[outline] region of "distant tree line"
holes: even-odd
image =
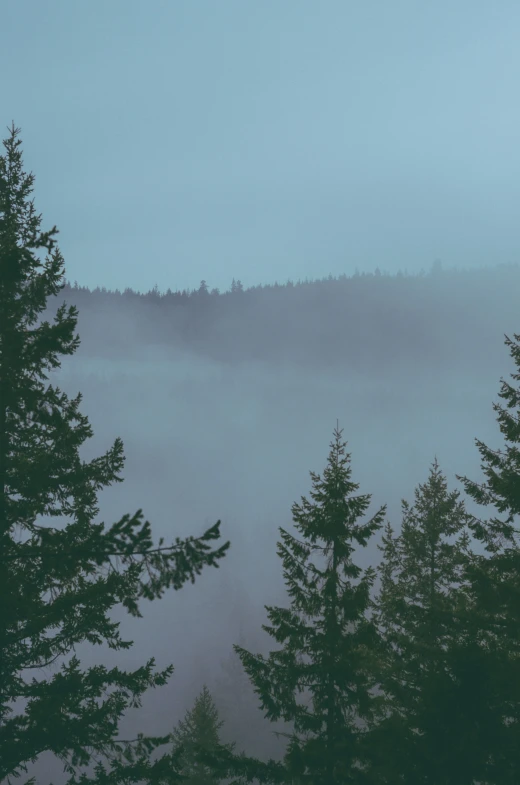
[[[62,295],[81,309],[82,351],[123,358],[137,347],[154,343],[169,348],[178,347],[224,363],[262,362],[304,365],[310,373],[334,367],[381,378],[399,377],[403,366],[430,373],[436,367],[463,372],[475,372],[484,357],[496,366],[494,349],[501,327],[514,330],[517,310],[516,292],[520,289],[520,266],[503,264],[492,268],[465,270],[432,270],[430,275],[389,275],[363,274],[311,281],[240,288],[237,284],[225,293],[210,292],[204,281],[199,290],[161,293],[156,287],[145,295],[127,290],[122,294],[97,288],[91,291],[84,287],[62,289]],[[58,306],[57,297],[50,297],[44,314],[48,319]],[[131,322],[130,332],[117,327],[127,319]]]
[[[249,287],[245,290],[241,281],[233,278],[229,289],[221,293],[218,287],[209,289],[206,280],[201,280],[199,287],[191,290],[185,289],[173,291],[169,286],[163,294],[159,289],[157,284],[147,292],[134,291],[131,287],[127,287],[121,292],[118,288],[110,290],[103,286],[92,289],[86,286],[80,286],[76,279],[72,285],[69,280],[64,279],[63,291],[66,295],[70,292],[96,296],[103,295],[115,295],[116,297],[133,298],[152,301],[163,301],[169,304],[185,304],[200,296],[204,297],[208,295],[213,298],[223,298],[228,299],[229,295],[252,294],[262,291],[290,289],[294,287],[314,287],[322,285],[338,284],[361,280],[372,280],[382,278],[388,280],[419,279],[443,276],[448,277],[469,275],[473,276],[478,275],[479,269],[459,270],[461,269],[444,270],[440,261],[436,260],[427,274],[423,269],[417,273],[410,273],[400,270],[393,275],[376,267],[373,273],[368,271],[359,272],[357,268],[352,275],[348,276],[344,273],[336,277],[331,274],[320,279],[300,279],[295,283],[288,279],[286,283],[260,284]],[[496,266],[505,270],[520,269],[520,265],[516,263],[502,263]]]

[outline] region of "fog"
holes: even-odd
[[[108,525],[141,507],[152,526],[155,541],[200,534],[220,518],[222,541],[231,540],[231,548],[217,569],[205,568],[195,582],[154,602],[141,601],[142,620],[130,619],[122,609],[113,610],[124,635],[136,643],[127,653],[84,645],[76,648],[83,667],[96,663],[136,669],[153,655],[159,669],[173,663],[176,669],[167,686],[145,694],[142,709],[132,711],[121,724],[120,736],[141,730],[151,734],[169,733],[207,682],[224,719],[222,691],[223,662],[232,655],[233,642],[264,654],[278,646],[260,627],[267,619],[264,605],[287,605],[280,558],[276,554],[279,526],[292,530],[291,505],[311,490],[310,470],[323,474],[336,419],[351,452],[353,480],[360,483],[359,493],[372,493],[370,516],[387,503],[387,518],[398,532],[402,497],[412,502],[415,487],[426,480],[435,455],[451,489],[463,490],[454,473],[478,480],[482,477],[475,436],[496,449],[502,444],[491,402],[498,400],[500,375],[507,379],[514,368],[502,335],[519,329],[517,299],[520,267],[499,267],[481,271],[432,273],[423,277],[364,277],[209,296],[196,318],[200,330],[183,339],[174,329],[179,308],[194,309],[201,296],[193,293],[187,306],[174,306],[155,295],[133,297],[65,288],[43,317],[50,318],[61,301],[79,306],[78,332],[83,342],[74,356],[62,358],[62,367],[48,376],[71,396],[83,392],[81,411],[88,416],[95,433],[80,452],[84,460],[103,454],[120,435],[125,446],[124,482],[99,493],[100,516]],[[271,734],[274,727],[257,712],[259,726],[228,720],[221,735],[252,754],[278,756],[285,746]],[[61,783],[61,765],[44,755],[32,771]],[[353,556],[364,567],[379,564],[378,537]],[[313,324],[322,325],[315,352],[307,338]],[[357,286],[356,309],[335,306],[349,303]],[[466,500],[468,510],[484,517],[483,511]],[[253,714],[256,698],[246,696]],[[170,338],[164,324],[173,324]]]

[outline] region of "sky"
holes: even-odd
[[[0,33],[0,123],[4,140],[12,121],[21,129],[25,167],[35,175],[35,207],[43,216],[42,229],[58,225],[67,278],[82,285],[135,290],[198,288],[201,279],[225,292],[235,277],[247,286],[364,271],[428,271],[436,258],[446,267],[478,267],[520,261],[518,210],[520,191],[520,102],[520,4],[511,0],[440,0],[432,4],[408,0],[350,2],[346,0],[90,0],[82,3],[66,0],[2,2]]]

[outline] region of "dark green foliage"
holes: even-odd
[[[223,778],[213,772],[213,767],[203,763],[200,754],[201,750],[215,753],[233,751],[235,744],[221,744],[219,737],[219,729],[224,723],[218,719],[218,711],[205,684],[200,694],[196,699],[193,709],[187,712],[184,719],[180,721],[172,734],[174,745],[174,752],[179,751],[180,774],[182,775],[182,782],[188,785],[218,785]]]
[[[383,559],[379,569],[381,580],[377,618],[388,648],[383,688],[388,702],[388,715],[377,727],[372,740],[379,752],[381,782],[430,783],[437,785],[471,785],[478,756],[473,748],[472,701],[466,701],[460,670],[465,660],[459,645],[462,634],[459,610],[464,601],[464,567],[469,557],[468,515],[457,491],[448,492],[447,483],[435,459],[427,482],[419,485],[415,492],[415,503],[412,507],[403,499],[401,534],[395,539],[390,524],[386,525],[382,547]]]
[[[92,523],[99,511],[96,501],[99,489],[118,481],[124,460],[121,438],[102,456],[89,462],[80,461],[79,448],[93,433],[86,417],[79,413],[81,394],[71,401],[57,386],[45,385],[47,371],[60,367],[58,355],[74,354],[80,338],[73,335],[78,311],[62,303],[52,325],[47,321],[33,327],[48,298],[60,292],[64,261],[55,243],[56,227],[44,234],[39,231],[41,220],[29,199],[34,177],[23,172],[18,130],[13,127],[4,143],[6,153],[0,161],[0,781],[23,770],[44,751],[51,751],[63,761],[69,773],[101,756],[92,783],[173,782],[171,755],[151,763],[150,753],[169,736],[122,742],[117,739],[118,721],[128,707],[140,705],[140,696],[150,687],[164,685],[174,667],[155,673],[153,659],[132,673],[97,666],[82,672],[77,656],[69,659],[52,679],[36,681],[34,672],[71,653],[79,642],[106,643],[113,649],[128,649],[133,643],[122,639],[106,613],[119,602],[134,616],[140,616],[138,600],[159,598],[170,587],[178,589],[207,565],[218,566],[230,543],[211,551],[210,542],[219,538],[219,521],[200,538],[176,539],[174,545],[153,547],[150,523],[141,521],[141,510],[105,529],[105,523]],[[61,529],[37,519],[62,516],[71,520]],[[15,715],[12,704],[19,698],[26,700],[25,710]],[[47,252],[43,264],[35,254],[39,248]]]
[[[372,695],[379,645],[376,628],[366,616],[371,604],[369,593],[376,573],[370,568],[364,572],[352,562],[355,546],[365,547],[372,536],[381,526],[385,507],[366,523],[357,522],[370,505],[370,495],[354,496],[359,485],[351,482],[350,454],[345,454],[346,443],[340,440],[341,432],[336,428],[323,478],[312,472],[312,503],[302,496],[302,505],[294,504],[292,508],[293,519],[303,542],[280,527],[282,542],[277,545],[291,602],[291,608],[266,607],[272,626],[262,626],[283,648],[271,652],[267,659],[234,645],[255,688],[268,719],[294,721],[294,729],[285,759],[288,781],[328,785],[336,783],[364,781],[361,769],[367,764],[366,748],[363,743],[363,722],[369,722],[377,709],[378,699]],[[310,561],[311,553],[318,557],[319,564]],[[296,700],[303,693],[304,701]]]
[[[502,379],[499,396],[507,405],[494,402],[493,406],[505,444],[505,450],[492,450],[479,440],[475,440],[482,459],[482,468],[486,478],[482,485],[458,475],[468,495],[481,506],[494,506],[502,516],[483,521],[475,517],[470,524],[474,537],[483,544],[488,555],[476,557],[468,564],[467,573],[473,610],[467,620],[468,638],[473,641],[474,658],[478,664],[473,675],[486,685],[486,698],[476,709],[476,720],[489,728],[483,749],[487,752],[486,783],[510,785],[520,782],[520,553],[517,540],[519,532],[514,520],[520,511],[520,390]],[[515,381],[520,382],[520,335],[514,334],[514,341],[504,336],[517,369],[511,376]]]

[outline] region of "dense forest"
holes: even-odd
[[[481,519],[449,484],[435,457],[410,501],[402,500],[399,531],[386,520],[387,508],[351,477],[356,460],[337,421],[322,472],[310,472],[309,492],[291,505],[292,531],[280,525],[273,544],[286,589],[286,604],[266,604],[268,653],[244,632],[230,650],[214,689],[201,679],[194,703],[171,729],[172,720],[156,735],[143,726],[134,738],[121,737],[120,726],[128,710],[139,707],[146,692],[166,687],[176,663],[159,670],[154,656],[130,672],[115,664],[133,645],[109,614],[117,605],[136,620],[173,591],[188,595],[213,567],[223,572],[235,562],[220,518],[194,537],[158,538],[140,509],[108,526],[99,521],[98,492],[122,481],[123,442],[118,436],[104,455],[84,461],[79,450],[94,434],[87,416],[81,413],[82,393],[71,399],[59,386],[46,383],[66,355],[86,358],[95,344],[111,359],[157,338],[169,349],[180,345],[225,364],[246,356],[258,362],[306,363],[314,374],[339,361],[356,373],[398,375],[405,362],[431,372],[441,360],[446,370],[459,363],[461,346],[471,372],[491,352],[500,360],[496,323],[496,296],[506,332],[517,315],[519,267],[500,267],[492,271],[444,271],[437,263],[427,275],[364,275],[247,289],[234,280],[230,292],[209,291],[204,280],[196,292],[108,292],[64,284],[64,261],[52,230],[44,233],[30,197],[34,176],[24,173],[19,132],[13,126],[0,161],[0,736],[0,782],[11,783],[47,752],[60,761],[71,785],[142,783],[153,785],[263,782],[320,785],[517,785],[520,779],[519,615],[520,561],[514,517],[520,513],[520,388],[501,380],[500,403],[492,405],[505,446],[496,451],[477,441],[485,482],[457,475],[475,508],[490,507],[490,519]],[[83,668],[77,652],[80,645],[108,646],[106,663]],[[512,380],[520,383],[520,334],[504,339],[515,367]],[[284,744],[271,752],[257,742],[264,725],[271,725]],[[367,565],[364,555],[379,533],[380,561]],[[187,618],[169,622],[187,636]],[[253,570],[261,555],[249,552],[247,569]],[[56,665],[53,677],[41,678],[41,672]],[[106,328],[117,309],[117,329]],[[40,768],[38,782],[51,782]],[[83,331],[81,312],[90,314]]]
[[[496,346],[503,333],[496,329],[496,309],[500,308],[505,324],[510,324],[517,314],[516,294],[520,287],[520,266],[511,264],[472,270],[443,269],[441,261],[435,261],[427,273],[386,275],[376,269],[375,273],[357,273],[313,281],[257,286],[246,289],[233,280],[229,292],[210,291],[204,279],[197,290],[160,293],[156,287],[147,293],[108,291],[101,287],[93,290],[66,282],[61,294],[67,300],[76,304],[86,323],[80,323],[83,350],[95,344],[97,354],[124,356],[141,344],[157,342],[169,347],[188,346],[206,356],[224,362],[233,362],[243,358],[274,363],[304,364],[320,371],[344,362],[355,372],[379,373],[383,370],[397,373],[412,360],[421,369],[442,359],[444,369],[461,365],[459,346],[465,345],[464,364],[469,368],[485,353],[496,355]],[[120,322],[128,321],[133,336],[131,342],[126,331],[114,329],[114,315],[117,311]],[[55,307],[53,297],[46,308]],[[137,320],[139,331],[130,326]]]

